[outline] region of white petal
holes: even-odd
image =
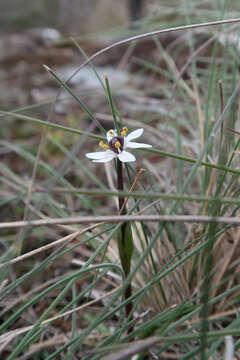
[[[141,143],[131,142],[131,141],[127,143],[126,147],[131,148],[151,148],[152,146],[152,145]]]
[[[94,159],[95,160],[103,158],[106,156],[106,151],[102,152],[97,152],[87,153],[85,156],[90,159]]]
[[[117,156],[117,154],[116,154],[112,151],[111,150],[107,150],[105,153],[104,157],[100,159],[94,159],[93,162],[99,162],[103,163],[111,161],[113,158]]]
[[[134,162],[136,160],[135,156],[128,152],[124,151],[121,152],[121,153],[117,155],[118,159],[123,162]]]
[[[128,141],[135,139],[139,137],[143,134],[144,129],[143,128],[139,128],[141,129],[138,129],[130,133],[126,138],[126,142],[130,142]]]
[[[115,156],[111,157],[107,157],[97,160],[93,160],[93,162],[99,163],[103,163],[110,162]]]
[[[113,137],[117,136],[117,134],[115,130],[112,129],[108,131],[106,135],[108,143]]]
[[[90,153],[86,154],[86,158],[87,157],[93,160],[93,162],[107,162],[112,160],[117,154],[110,150],[106,150],[108,151],[100,152]]]

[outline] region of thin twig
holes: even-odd
[[[171,222],[202,223],[206,223],[215,222],[219,224],[224,224],[229,225],[240,226],[240,218],[236,217],[215,217],[208,216],[168,215],[117,215],[115,216],[82,216],[63,218],[54,218],[46,220],[41,219],[41,220],[26,221],[6,222],[0,224],[0,229],[11,229],[24,227],[29,226],[37,227],[40,226],[46,226],[62,224],[83,224],[99,222],[106,223],[114,223],[134,221],[139,222],[145,221],[156,222]]]
[[[131,186],[129,191],[130,193],[134,190],[139,179],[141,175],[145,170],[142,168],[141,167],[137,174],[134,180],[132,185]],[[126,197],[124,200],[124,202],[119,212],[119,215],[121,215],[123,210],[126,206],[127,203],[129,199],[129,197]]]

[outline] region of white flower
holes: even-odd
[[[118,158],[122,162],[132,162],[136,160],[135,156],[125,150],[126,148],[130,148],[134,149],[139,148],[150,148],[153,146],[146,144],[142,143],[132,142],[132,140],[136,139],[142,135],[144,130],[141,128],[134,131],[127,135],[126,134],[128,130],[125,126],[122,130],[121,135],[117,135],[117,132],[114,130],[109,130],[106,135],[107,141],[107,145],[102,140],[98,145],[106,151],[99,152],[87,153],[86,157],[90,159],[94,162],[109,162],[114,158]]]

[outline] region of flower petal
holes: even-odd
[[[106,135],[107,141],[109,142],[113,137],[117,136],[117,134],[115,130],[112,129],[108,131]]]
[[[107,150],[105,153],[104,157],[100,159],[94,159],[93,162],[99,162],[103,163],[111,161],[111,160],[117,156],[117,154],[116,154],[112,151],[111,150]]]
[[[94,152],[85,154],[86,157],[90,159],[95,159],[93,160],[101,159],[105,157],[107,152],[105,151],[103,152]]]
[[[139,137],[143,134],[144,129],[143,128],[139,128],[141,129],[138,129],[132,132],[126,137],[126,141],[127,143],[131,140],[135,139]]]
[[[152,146],[152,145],[141,143],[131,142],[131,141],[127,143],[126,147],[131,148],[151,148]]]
[[[136,160],[135,156],[130,153],[126,151],[122,151],[121,153],[117,155],[118,159],[123,162],[134,162]]]
[[[93,160],[93,162],[99,163],[103,163],[110,162],[115,156],[111,157],[107,157],[97,160]]]
[[[87,152],[86,157],[93,160],[93,162],[106,162],[110,161],[115,157],[118,155],[113,152],[114,151],[108,150],[107,151],[101,152],[88,153]]]

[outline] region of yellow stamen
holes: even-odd
[[[108,150],[111,148],[109,146],[102,141],[100,141],[99,144],[100,147],[106,149],[104,150]]]
[[[119,141],[118,141],[114,143],[114,146],[118,149],[121,145]]]
[[[113,136],[114,136],[114,131],[113,130],[109,130],[109,134]]]
[[[128,128],[127,127],[123,127],[121,134],[121,136],[124,136],[122,137],[126,136],[126,134],[128,130]]]

